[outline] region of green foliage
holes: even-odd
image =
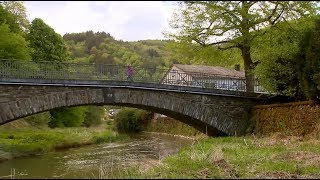
[[[136,133],[141,131],[142,129],[142,125],[139,121],[135,114],[135,110],[134,109],[124,108],[116,115],[115,120],[115,126],[118,132],[132,133],[132,132]]]
[[[172,41],[168,44],[168,48],[170,48],[173,53],[172,52],[173,63],[192,64],[206,65],[213,66],[221,66],[225,67],[234,68],[235,63],[236,64],[241,64],[242,67],[244,67],[243,64],[241,54],[239,50],[237,49],[230,49],[223,51],[220,50],[216,47],[211,46],[205,47],[201,47],[200,45],[188,43],[180,42],[180,43]]]
[[[315,29],[310,30],[305,33],[305,35],[300,44],[300,52],[298,58],[297,56],[297,61],[299,70],[298,78],[299,76],[300,84],[301,88],[308,99],[313,100],[319,99],[320,92],[317,88],[317,83],[314,77],[316,74],[320,73],[320,50],[319,52],[320,46],[320,18],[319,18],[315,20]]]
[[[303,99],[303,94],[300,87],[300,81],[298,77],[300,69],[301,63],[297,56],[300,52],[300,42],[303,41],[304,33],[308,31],[314,27],[313,18],[304,18],[297,20],[293,20],[288,23],[279,23],[277,27],[270,29],[268,33],[256,39],[253,44],[252,55],[259,63],[254,71],[263,87],[270,91],[289,96],[294,96],[299,99]]]
[[[43,20],[37,18],[33,20],[31,24],[30,31],[27,35],[27,39],[30,43],[30,47],[33,48],[32,55],[32,60],[36,62],[43,61],[54,61],[58,62],[67,61],[69,57],[67,50],[67,48],[61,36],[55,32],[52,28],[43,22]]]
[[[17,21],[16,17],[11,13],[9,12],[11,11],[6,10],[0,2],[0,24],[3,24],[4,23],[8,25],[10,30],[10,32],[17,33],[21,35],[21,30]]]
[[[246,137],[218,137],[199,140],[191,146],[183,148],[177,155],[167,157],[162,160],[160,164],[146,171],[142,171],[142,169],[132,165],[128,176],[137,179],[217,179],[223,179],[227,178],[236,179],[260,179],[271,178],[275,179],[288,178],[318,178],[320,168],[316,159],[309,156],[315,157],[319,156],[319,150],[317,149],[318,141],[301,141],[301,139],[292,137],[279,137],[259,138],[251,136]],[[127,178],[126,173],[122,171],[111,178]]]
[[[31,155],[48,152],[57,149],[67,148],[72,147],[76,147],[82,145],[104,142],[110,141],[113,142],[119,140],[126,140],[128,137],[124,135],[119,135],[109,130],[105,130],[101,132],[96,132],[98,130],[81,127],[79,128],[48,129],[42,130],[32,128],[16,129],[9,130],[7,129],[2,129],[0,136],[0,146],[4,151],[13,153],[14,156],[19,155]]]
[[[1,3],[0,4],[0,40],[1,38],[0,45],[0,59],[14,59],[29,60],[30,58],[28,45],[23,36],[24,36],[18,23],[17,22],[17,18],[8,10],[7,9],[7,5],[5,9]],[[6,4],[8,3],[3,3]]]
[[[142,124],[144,130],[150,123],[152,118],[153,118],[153,114],[152,112],[140,109],[136,109],[135,114],[140,123]]]
[[[83,124],[87,127],[96,126],[101,125],[103,117],[104,117],[105,113],[104,107],[100,106],[87,106],[85,111],[85,115]]]
[[[1,38],[0,45],[0,59],[12,59],[29,60],[30,58],[28,45],[24,38],[19,34],[18,33],[14,33],[14,31],[10,30],[9,25],[2,23],[0,23],[0,40]]]
[[[314,79],[316,84],[317,84],[317,89],[320,90],[320,73],[318,73],[314,75]]]
[[[48,123],[49,123],[51,117],[49,112],[44,112],[42,113],[37,114],[29,116],[28,116],[24,118],[23,119],[31,125],[35,127],[48,127]]]
[[[84,111],[85,113],[85,107],[72,107],[70,108],[61,108],[55,109],[50,111],[51,117],[49,124],[49,127],[53,128],[60,127],[77,127],[82,125],[84,121],[84,115],[85,117]]]
[[[172,63],[172,51],[165,46],[169,41],[153,40],[146,40],[134,42],[128,42],[118,41],[114,39],[111,35],[104,32],[100,32],[94,33],[91,31],[86,31],[88,32],[65,34],[63,37],[66,42],[71,53],[71,57],[74,62],[89,62],[99,64],[109,64],[126,65],[130,63],[134,66],[142,66],[146,68],[151,68],[162,67],[166,66],[169,67]]]
[[[131,133],[137,133],[143,130],[143,128],[148,121],[150,121],[151,117],[150,113],[147,112],[143,110],[139,110],[134,108],[124,108],[116,115],[115,120],[115,126],[118,132]]]
[[[95,133],[97,134],[93,136],[93,141],[96,143],[107,143],[105,142],[111,143],[111,142],[127,140],[129,137],[125,135],[121,134],[120,135],[110,130],[106,130],[106,131],[99,133]]]
[[[171,27],[175,30],[173,33],[167,33],[167,36],[183,44],[191,44],[196,43],[204,47],[213,45],[224,50],[232,48],[238,48],[241,52],[244,67],[246,76],[246,90],[252,92],[254,89],[253,78],[254,80],[254,71],[257,61],[251,57],[251,50],[253,46],[253,41],[258,37],[266,33],[271,29],[266,27],[274,27],[285,18],[288,19],[296,19],[304,16],[313,15],[317,13],[318,8],[316,2],[306,1],[291,1],[283,2],[261,1],[189,1],[181,2],[181,7],[174,15],[170,23]]]
[[[30,24],[27,18],[26,11],[26,7],[24,6],[24,2],[20,1],[3,1],[4,8],[14,16],[15,20],[15,21],[23,31],[27,31],[29,27],[29,23]]]

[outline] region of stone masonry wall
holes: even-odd
[[[22,117],[60,107],[65,107],[85,105],[116,105],[140,108],[163,114],[181,121],[194,127],[204,133],[210,135],[215,135],[223,133],[230,135],[240,135],[244,134],[247,127],[250,108],[258,102],[253,99],[228,96],[206,95],[161,91],[141,89],[117,88],[81,87],[35,86],[0,85],[0,125]]]
[[[259,105],[252,108],[252,115],[251,122],[253,126],[253,133],[260,135],[270,135],[271,133],[280,132],[287,135],[292,135],[303,136],[307,134],[312,133],[320,122],[320,106],[312,101],[306,101],[302,102],[288,103],[281,104],[263,105]]]

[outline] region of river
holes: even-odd
[[[52,178],[82,178],[106,178],[115,171],[123,170],[131,165],[138,166],[145,168],[151,165],[159,163],[165,156],[176,154],[182,147],[191,145],[193,141],[189,139],[167,135],[148,133],[143,133],[134,137],[127,142],[106,143],[86,146],[48,153],[44,155],[38,156],[18,158],[6,161],[0,163],[0,178],[21,178],[25,179],[30,178]]]

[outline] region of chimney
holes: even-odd
[[[234,69],[237,71],[240,71],[240,64],[236,64]]]

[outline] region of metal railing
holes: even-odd
[[[219,89],[237,91],[246,91],[246,82],[244,78],[232,76],[224,76],[216,74],[197,73],[191,72],[185,72],[167,69],[138,67],[133,67],[133,73],[131,78],[128,78],[127,73],[127,66],[119,65],[96,64],[52,62],[37,62],[29,61],[7,60],[0,60],[0,81],[7,81],[11,79],[40,79],[63,80],[95,80],[124,81],[128,81],[148,83],[181,86],[199,87],[207,89]],[[261,86],[260,86],[258,81],[254,81],[254,92],[263,93],[268,92]]]

